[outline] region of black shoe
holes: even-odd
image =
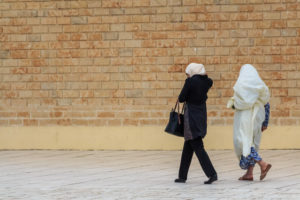
[[[216,174],[214,175],[208,179],[208,180],[203,183],[205,184],[211,184],[215,181],[219,179],[218,178]]]
[[[183,179],[179,178],[174,180],[176,181],[174,182],[179,183],[185,183],[186,181],[186,179]]]

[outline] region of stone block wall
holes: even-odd
[[[233,111],[226,109],[226,102],[233,93],[232,87],[235,82],[242,64],[250,63],[254,65],[271,90],[271,125],[300,125],[300,2],[296,0],[167,0],[99,0],[75,1],[1,0],[0,5],[0,126],[128,126],[165,125],[170,111],[183,85],[185,78],[184,68],[191,62],[203,63],[210,77],[215,81],[209,93],[208,106],[209,125],[232,125]]]

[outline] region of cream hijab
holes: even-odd
[[[240,71],[239,77],[233,88],[235,93],[234,97],[235,101],[235,106],[236,108],[241,110],[248,109],[252,108],[254,104],[258,101],[260,101],[264,106],[269,100],[270,96],[268,87],[266,85],[262,80],[259,75],[257,71],[253,66],[249,64],[244,64],[246,65],[243,65]]]
[[[206,75],[206,73],[205,68],[203,64],[194,63],[190,63],[187,67],[185,71],[187,75],[188,74],[191,77],[195,75]]]

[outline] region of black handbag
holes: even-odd
[[[169,120],[169,121],[165,129],[165,133],[166,132],[173,135],[181,137],[184,137],[184,109],[185,103],[180,114],[179,109],[179,102],[178,99],[175,105],[174,110],[173,107],[170,113]],[[176,109],[177,107],[177,111],[176,113]]]

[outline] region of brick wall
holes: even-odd
[[[300,119],[300,10],[300,2],[296,0],[163,0],[110,0],[68,1],[0,0],[0,7],[0,122],[1,126],[33,126],[72,125],[97,126],[132,125],[165,125],[168,114],[178,95],[185,79],[184,69],[189,62],[203,63],[215,83],[209,93],[208,112],[210,125],[232,125],[233,112],[225,108],[227,100],[233,93],[232,88],[242,64],[249,63],[254,65],[271,90],[271,123],[277,125],[300,125]]]

